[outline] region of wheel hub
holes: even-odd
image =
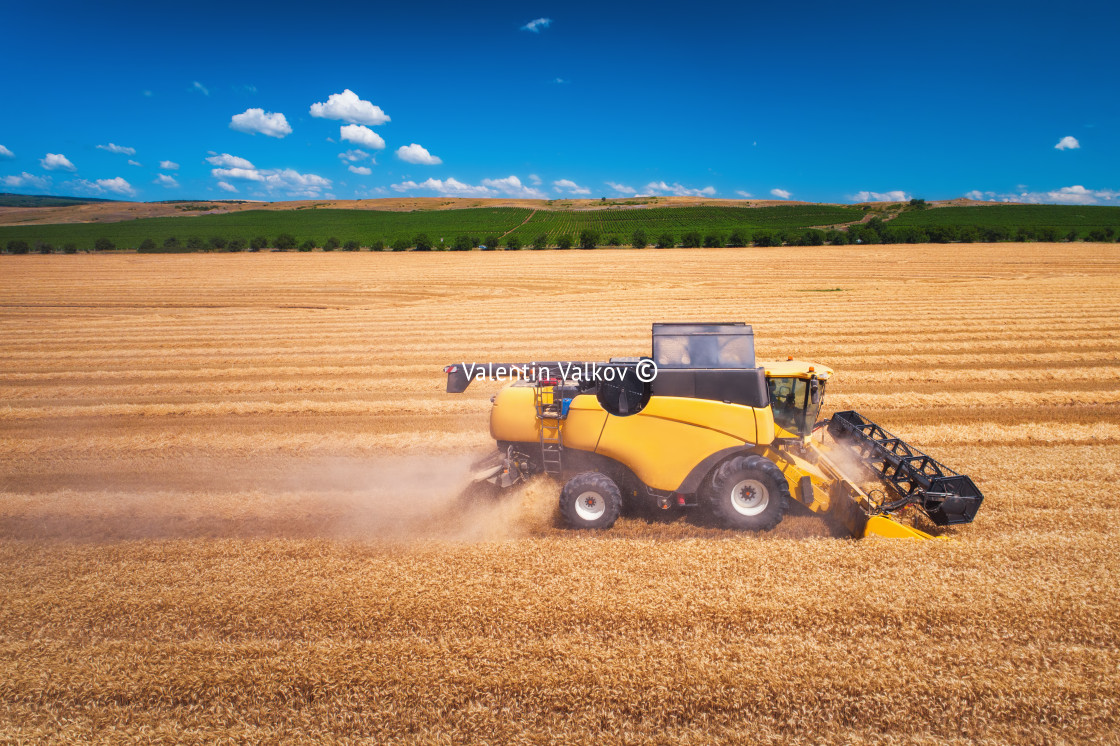
[[[603,516],[606,510],[606,501],[599,493],[592,491],[588,491],[579,495],[575,502],[575,511],[580,519],[587,521],[594,521]]]
[[[731,495],[731,503],[734,510],[743,516],[754,516],[763,512],[769,504],[769,491],[765,484],[756,479],[743,479],[732,488]]]

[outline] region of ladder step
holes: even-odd
[[[560,404],[556,399],[554,388],[546,394],[545,387],[536,387],[534,393],[537,419],[540,423],[539,439],[541,448],[541,464],[546,474],[558,476],[562,474],[563,464],[562,460],[563,448],[563,418]]]

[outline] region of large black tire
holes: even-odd
[[[707,501],[712,514],[725,527],[742,530],[765,531],[774,528],[784,517],[791,499],[787,481],[775,463],[761,455],[733,457],[719,466],[712,477],[707,496]]]
[[[561,513],[566,523],[573,528],[586,529],[606,529],[611,527],[619,516],[622,504],[622,498],[618,487],[612,479],[602,473],[590,471],[577,474],[565,484],[561,492],[559,503]]]

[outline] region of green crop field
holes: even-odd
[[[530,214],[530,210],[519,208],[479,208],[449,211],[399,212],[364,210],[337,210],[247,211],[227,214],[150,218],[111,223],[58,224],[0,227],[0,243],[19,238],[32,245],[43,241],[57,247],[73,242],[81,249],[91,249],[98,238],[108,238],[121,248],[135,248],[148,237],[160,244],[171,236],[183,241],[194,235],[206,240],[213,236],[250,240],[262,235],[271,241],[283,233],[292,234],[298,241],[313,240],[319,245],[329,237],[337,237],[343,242],[353,239],[367,245],[373,240],[382,239],[390,242],[398,238],[411,239],[420,233],[426,233],[438,243],[441,237],[448,239],[462,232],[483,235],[493,232],[503,233],[516,227]]]
[[[172,236],[184,244],[194,236],[207,243],[211,237],[249,240],[263,236],[270,246],[281,233],[321,246],[331,237],[368,246],[380,240],[388,245],[402,238],[410,242],[419,234],[426,234],[436,246],[451,244],[457,236],[469,236],[481,241],[500,236],[502,245],[515,236],[527,247],[543,234],[551,246],[563,235],[576,241],[583,230],[598,232],[598,244],[630,244],[635,231],[642,229],[651,245],[666,233],[679,243],[689,233],[728,239],[732,233],[759,240],[766,234],[781,234],[780,240],[793,243],[807,228],[851,224],[863,242],[927,242],[1085,239],[1111,241],[1120,233],[1120,207],[1043,205],[1006,205],[908,210],[885,222],[855,226],[868,213],[861,207],[833,205],[786,205],[756,208],[712,205],[584,210],[537,210],[507,207],[402,212],[334,209],[272,211],[255,210],[217,215],[187,215],[103,223],[42,224],[0,227],[0,247],[11,241],[25,241],[31,249],[45,243],[57,249],[71,244],[82,250],[92,249],[96,240],[106,237],[119,249],[137,248],[147,238],[159,245]]]
[[[299,243],[310,239],[319,245],[329,237],[336,237],[342,241],[355,240],[366,246],[378,238],[389,243],[399,238],[410,239],[424,232],[438,244],[442,237],[448,244],[455,236],[465,234],[482,238],[510,233],[527,242],[542,233],[552,239],[564,233],[575,237],[584,229],[598,230],[604,239],[615,234],[627,244],[635,229],[643,228],[652,240],[666,231],[677,238],[688,231],[728,233],[735,229],[792,229],[858,220],[864,213],[857,208],[827,205],[794,205],[759,208],[703,206],[583,211],[533,211],[522,208],[478,208],[436,211],[398,212],[363,210],[248,211],[228,214],[151,218],[112,223],[56,224],[0,227],[0,243],[21,239],[32,246],[45,242],[57,247],[73,242],[81,249],[91,249],[98,238],[107,238],[120,248],[136,248],[146,238],[160,244],[171,236],[183,241],[192,236],[253,239],[256,235],[272,239],[282,233],[292,234]]]
[[[904,212],[891,222],[891,226],[912,226],[920,228],[943,226],[1001,227],[1013,230],[1022,228],[1055,227],[1064,233],[1075,229],[1081,237],[1096,229],[1120,229],[1120,207],[1108,206],[1038,205],[994,205],[996,206],[948,207]]]
[[[526,242],[543,233],[552,240],[561,235],[577,236],[583,230],[596,230],[603,241],[615,235],[628,244],[635,229],[643,229],[651,242],[664,232],[678,238],[687,232],[728,234],[735,229],[749,233],[763,229],[781,230],[846,223],[858,220],[865,214],[861,209],[831,205],[790,205],[756,208],[717,206],[675,207],[582,211],[538,211],[512,234]]]

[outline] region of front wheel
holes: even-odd
[[[621,494],[615,482],[604,474],[597,472],[584,472],[575,476],[566,483],[561,492],[559,504],[561,512],[567,524],[573,528],[592,529],[606,529],[611,527],[617,519],[621,510]]]
[[[734,457],[721,465],[714,473],[708,494],[708,504],[714,516],[726,527],[743,530],[764,531],[774,528],[785,515],[790,499],[788,484],[780,469],[770,460],[758,455]]]

